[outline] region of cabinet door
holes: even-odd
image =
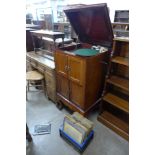
[[[64,76],[65,77],[69,76],[68,75],[67,76],[68,72],[67,68],[68,70],[67,66],[68,68],[67,63],[67,55],[64,54],[59,52],[56,52],[55,55],[56,71],[57,73]]]
[[[84,91],[84,87],[83,87],[78,84],[74,82],[70,81],[70,101],[77,105],[81,108],[83,109],[84,107],[84,98],[85,94]]]
[[[68,79],[62,76],[57,74],[57,93],[58,93],[68,99],[69,99],[69,83]]]
[[[68,71],[69,79],[74,82],[78,83],[79,85],[83,85],[84,83],[85,72],[85,68],[86,64],[85,66],[85,61],[81,59],[76,57],[68,56]]]

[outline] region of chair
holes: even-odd
[[[26,74],[27,85],[26,88],[26,101],[27,99],[27,93],[30,89],[30,87],[35,87],[39,86],[40,87],[41,86],[46,96],[45,90],[44,77],[44,76],[40,73],[36,71],[28,71]],[[41,83],[42,84],[38,84],[39,80]],[[33,82],[33,83],[31,86],[30,84]]]

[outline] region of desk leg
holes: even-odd
[[[64,38],[62,38],[62,47],[64,47]]]
[[[54,39],[54,52],[56,48],[56,46],[55,40],[56,40],[54,37],[53,41]]]
[[[29,142],[33,141],[32,140],[32,138],[29,132],[29,129],[26,123],[26,138],[28,141]]]
[[[36,47],[35,40],[33,35],[30,36],[32,36],[32,41],[34,50],[36,53]]]

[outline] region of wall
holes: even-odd
[[[57,5],[75,4],[81,3],[82,4],[88,4],[103,3],[107,3],[107,4],[110,9],[110,18],[112,23],[114,20],[115,9],[116,10],[129,10],[129,1],[119,0],[26,0],[26,5],[31,4],[31,7],[30,7],[32,11],[30,11],[34,13],[32,14],[37,14],[34,11],[35,8],[42,7],[52,7],[53,9],[53,15],[56,22],[57,20]],[[40,2],[44,2],[44,4],[42,3]]]

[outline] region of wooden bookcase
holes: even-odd
[[[114,36],[119,37],[129,37],[129,23],[118,22],[114,22],[113,24],[112,22],[112,25]]]
[[[103,92],[102,97],[102,102],[101,106],[100,115],[98,116],[98,120],[111,129],[121,136],[128,140],[129,138],[129,40],[124,38],[115,38],[113,44],[113,48],[112,53],[110,59],[110,61],[106,78]]]
[[[122,22],[129,23],[129,10],[116,10],[115,13],[114,22]]]
[[[125,37],[129,37],[129,10],[116,10],[115,13],[114,19],[114,23],[112,23],[113,31],[115,36],[118,37],[123,37],[121,36]]]

